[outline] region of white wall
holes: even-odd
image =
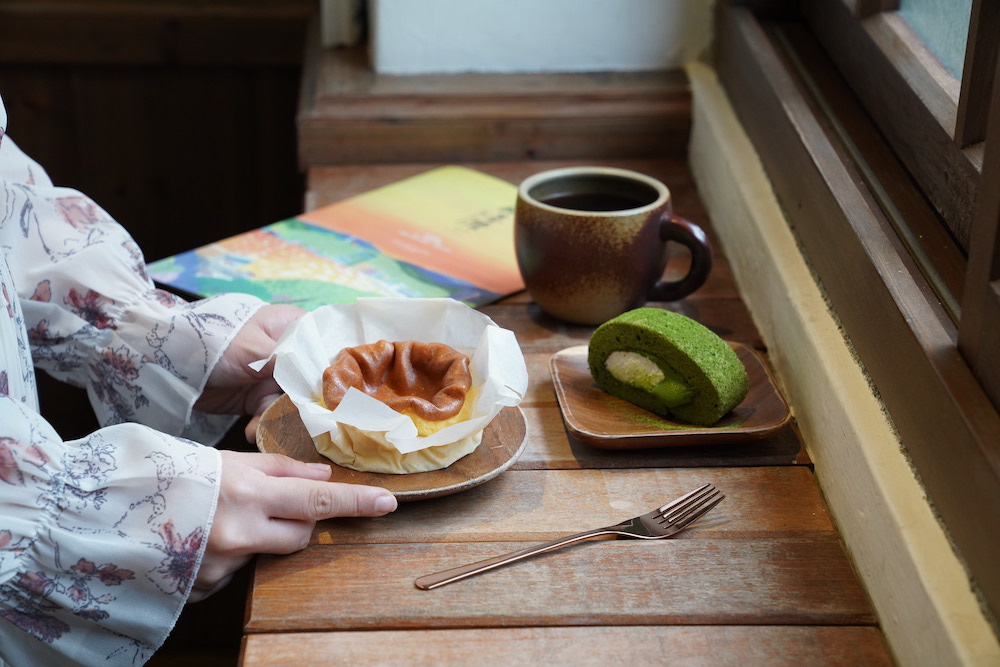
[[[702,56],[710,46],[713,0],[369,0],[369,27],[373,69],[388,74],[475,72],[635,71],[673,69]]]

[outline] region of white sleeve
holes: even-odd
[[[53,187],[42,170],[5,136],[6,115],[0,99],[0,665],[143,664],[163,642],[187,600],[203,556],[217,503],[221,460],[217,450],[177,436],[182,433],[207,444],[231,424],[231,418],[207,418],[191,409],[219,356],[242,325],[261,304],[256,298],[236,295],[189,304],[154,289],[132,240],[107,214],[78,192]],[[55,376],[86,388],[104,427],[80,440],[63,441],[39,413],[32,359]]]
[[[198,414],[192,409],[218,359],[238,330],[264,303],[257,298],[246,294],[230,294],[190,303],[156,288],[146,272],[143,256],[127,232],[94,202],[75,190],[53,186],[44,171],[7,137],[0,134],[0,198],[6,223],[5,240],[16,245],[16,252],[7,252],[8,262],[20,298],[35,365],[59,379],[86,388],[94,410],[103,425],[135,421],[174,435],[182,435],[206,444],[214,444],[234,422],[232,417]]]
[[[10,396],[0,396],[0,579],[0,657],[10,665],[143,664],[164,641],[188,597],[205,548],[218,493],[219,453],[215,449],[166,435],[132,423],[106,427],[78,441],[63,442],[45,421]]]

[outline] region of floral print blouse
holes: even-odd
[[[145,272],[143,256],[127,233],[92,201],[73,189],[54,187],[45,172],[6,136],[7,114],[0,99],[0,661],[12,665],[143,664],[164,641],[188,597],[204,551],[217,500],[220,462],[217,450],[199,443],[215,444],[234,419],[200,414],[191,409],[214,365],[232,337],[262,303],[247,295],[230,295],[189,303],[155,288]],[[40,413],[33,366],[86,390],[103,427],[86,438],[65,442]]]

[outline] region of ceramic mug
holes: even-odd
[[[518,264],[528,292],[542,309],[558,318],[578,324],[596,325],[650,301],[675,301],[690,294],[703,285],[712,268],[712,250],[702,228],[672,214],[670,190],[661,182],[646,175],[625,169],[581,166],[550,170],[528,177],[519,186],[515,212],[515,245]],[[660,281],[667,263],[667,243],[673,241],[686,246],[691,254],[690,271],[680,280],[669,282]]]

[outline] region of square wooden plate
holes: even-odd
[[[627,449],[728,443],[768,437],[783,429],[790,420],[790,408],[776,387],[773,376],[760,353],[745,344],[729,342],[749,373],[749,394],[738,406],[711,427],[694,426],[670,421],[607,393],[598,387],[590,374],[587,362],[587,346],[575,346],[556,353],[550,358],[550,371],[565,425],[569,434],[582,443],[605,449]]]

